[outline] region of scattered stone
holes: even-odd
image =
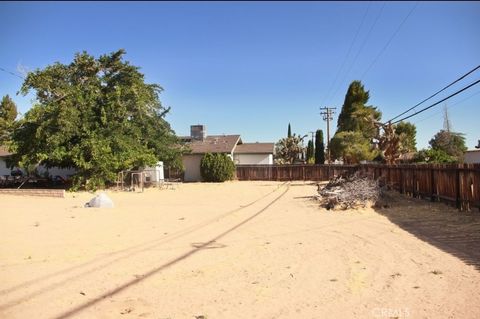
[[[132,312],[134,310],[131,308],[127,308],[125,309],[121,312],[119,313],[122,315],[127,314]]]

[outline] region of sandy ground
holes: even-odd
[[[117,206],[112,209],[82,208],[93,195],[88,193],[68,194],[65,199],[0,196],[0,318],[261,318],[478,318],[480,314],[480,273],[478,251],[480,222],[476,216],[461,214],[441,204],[395,198],[390,209],[335,212],[323,210],[309,197],[316,193],[316,187],[310,183],[231,182],[223,184],[182,184],[174,190],[148,190],[144,193],[107,192]],[[459,228],[465,236],[459,237]]]

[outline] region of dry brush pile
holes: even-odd
[[[319,200],[322,206],[328,209],[345,209],[363,207],[376,205],[382,196],[383,191],[379,184],[378,180],[374,180],[367,177],[362,177],[357,174],[347,177],[340,176],[330,180],[328,184],[324,185],[318,185]]]

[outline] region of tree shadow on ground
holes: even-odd
[[[424,199],[410,198],[397,193],[388,192],[383,203],[387,205],[387,208],[375,208],[376,212],[388,218],[389,220],[418,238],[438,248],[459,258],[469,265],[473,265],[480,272],[480,215],[477,210],[470,212],[463,212],[458,210],[443,203],[429,201]]]

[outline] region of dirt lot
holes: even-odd
[[[478,318],[480,314],[480,254],[480,215],[460,213],[441,204],[393,197],[390,209],[334,212],[321,209],[311,198],[317,191],[312,183],[231,182],[223,184],[182,184],[174,190],[148,190],[144,193],[108,192],[117,207],[110,209],[82,208],[93,195],[86,193],[68,194],[66,199],[0,196],[0,318],[278,318]]]

